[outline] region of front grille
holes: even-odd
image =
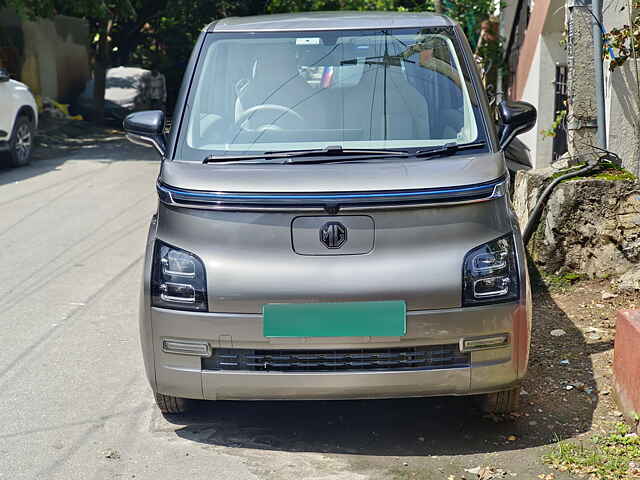
[[[203,359],[202,369],[217,371],[306,372],[369,371],[404,371],[468,367],[470,363],[470,353],[461,353],[457,344],[398,348],[333,350],[263,350],[241,349],[214,349],[211,357]]]

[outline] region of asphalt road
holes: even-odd
[[[0,319],[2,327],[0,351],[0,478],[7,479],[267,479],[332,479],[399,478],[445,479],[479,465],[493,465],[519,474],[519,478],[534,478],[544,470],[539,458],[550,441],[551,433],[539,438],[531,433],[527,422],[497,423],[479,418],[467,399],[421,399],[385,401],[250,403],[239,402],[201,403],[193,416],[165,418],[156,409],[143,370],[137,330],[137,306],[144,245],[148,223],[156,207],[155,178],[160,166],[153,152],[118,140],[75,151],[60,158],[39,160],[24,169],[0,170]],[[519,441],[507,440],[513,433]]]

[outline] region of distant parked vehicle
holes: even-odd
[[[3,162],[15,167],[27,165],[30,161],[35,131],[36,131],[38,118],[36,102],[28,87],[22,83],[11,79],[6,70],[0,69],[0,119],[0,158]]]
[[[148,69],[133,67],[117,67],[107,70],[104,109],[106,119],[121,122],[131,112],[145,108],[143,97],[143,77],[151,73]],[[76,101],[72,103],[72,113],[81,115],[86,119],[92,119],[95,113],[94,96],[94,79],[90,79]]]

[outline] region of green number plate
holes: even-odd
[[[404,301],[376,301],[369,302],[316,303],[306,304],[267,304],[263,306],[263,331],[265,337],[343,337],[376,336],[404,336],[406,332],[406,306]]]

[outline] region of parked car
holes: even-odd
[[[38,119],[38,111],[34,97],[26,85],[12,79],[6,70],[0,69],[0,111],[0,153],[6,164],[15,167],[27,165],[30,161]]]
[[[157,186],[159,205],[148,235],[140,311],[141,343],[147,375],[162,413],[179,413],[189,408],[190,400],[353,399],[481,394],[485,410],[503,413],[515,409],[530,353],[531,304],[524,247],[516,218],[507,195],[509,179],[503,152],[514,137],[535,125],[536,111],[529,103],[501,102],[501,126],[496,132],[468,42],[459,26],[444,16],[417,13],[341,12],[229,18],[214,22],[201,33],[185,73],[172,130],[166,138],[162,111],[132,113],[123,123],[129,140],[155,147],[163,159]]]
[[[120,122],[130,113],[143,108],[142,91],[142,78],[151,71],[142,68],[121,66],[108,69],[106,76],[104,109],[105,119]],[[73,114],[81,114],[86,120],[94,117],[95,106],[93,97],[94,93],[94,79],[89,79],[77,99],[72,103],[71,110]]]

